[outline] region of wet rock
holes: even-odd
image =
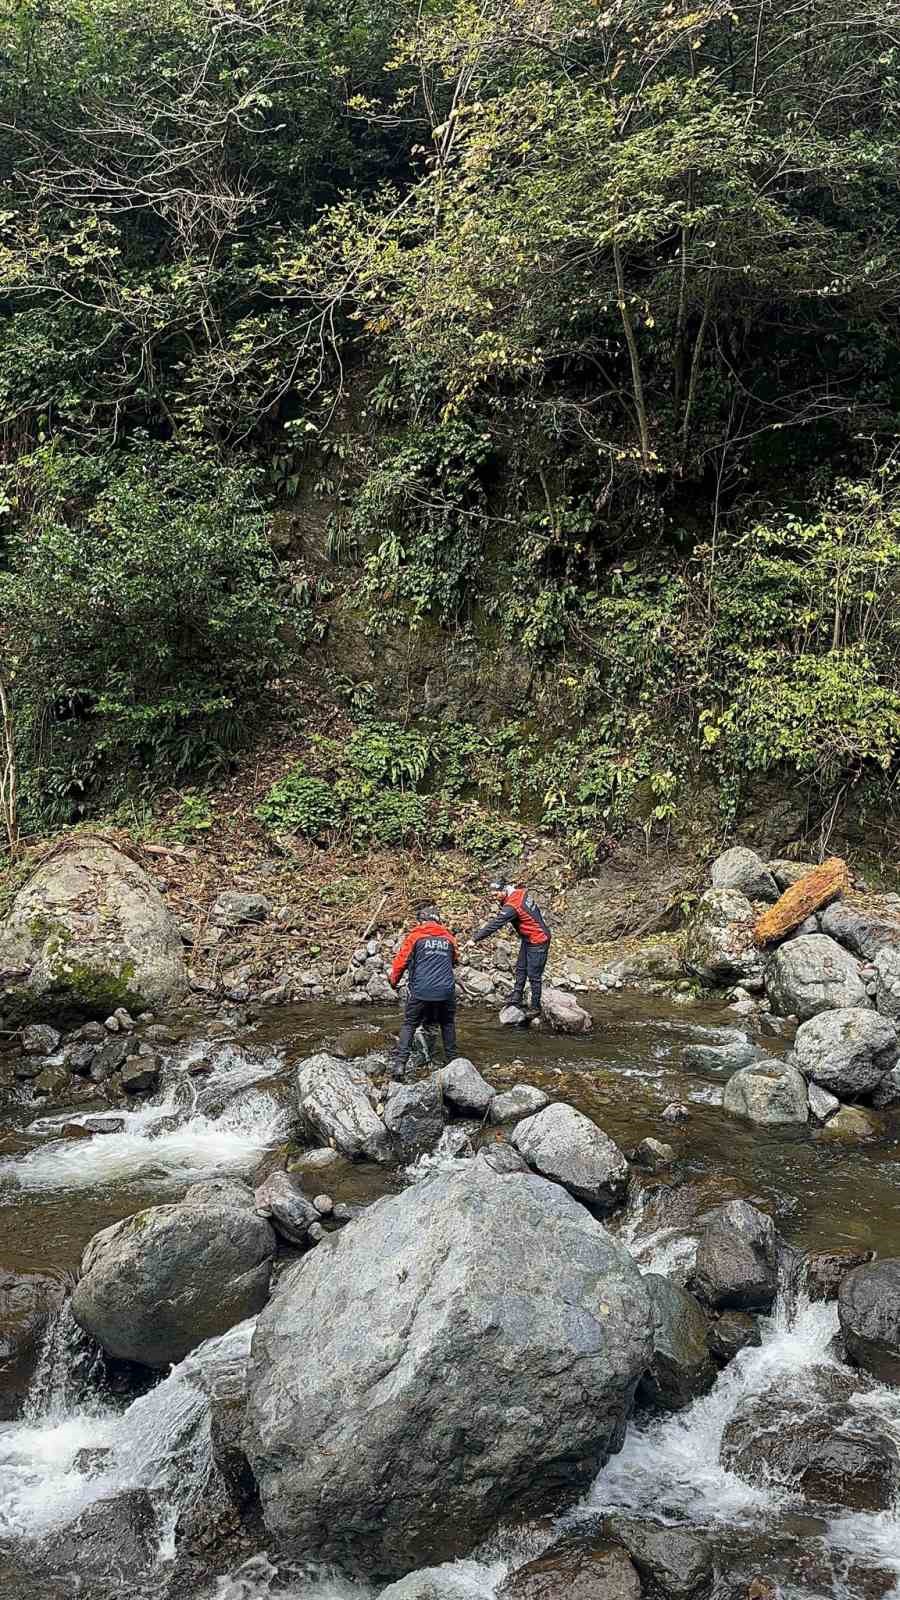
[[[0,1270],[0,1422],[12,1420],[17,1414],[28,1392],[40,1353],[41,1343],[51,1315],[61,1306],[65,1296],[64,1285],[49,1276]]]
[[[483,1118],[488,1111],[495,1092],[468,1059],[459,1057],[437,1072],[437,1077],[446,1106],[455,1114]]]
[[[760,956],[752,940],[753,910],[747,897],[732,888],[712,888],[703,895],[694,910],[687,927],[684,948],[684,965],[706,984],[717,984],[758,975],[761,969]]]
[[[343,1159],[339,1151],[328,1147],[322,1147],[301,1152],[291,1164],[291,1169],[303,1171],[316,1172],[335,1165]]]
[[[347,1063],[320,1052],[299,1065],[296,1072],[296,1079],[300,1112],[309,1130],[318,1136],[332,1142],[341,1153],[353,1159],[366,1158],[382,1164],[394,1160],[394,1149],[390,1134],[371,1104],[365,1075]]]
[[[764,1488],[774,1484],[802,1496],[805,1501],[824,1507],[842,1506],[854,1511],[876,1512],[890,1508],[900,1487],[900,1450],[887,1432],[880,1430],[874,1415],[855,1413],[845,1401],[831,1401],[815,1391],[798,1396],[787,1394],[781,1385],[744,1400],[725,1428],[721,1449],[722,1466],[752,1485]]]
[[[878,1137],[881,1130],[876,1115],[860,1107],[844,1105],[828,1119],[818,1136],[826,1140],[856,1142]]]
[[[112,1356],[157,1369],[179,1361],[199,1344],[259,1311],[267,1299],[276,1238],[269,1223],[244,1203],[229,1203],[227,1190],[212,1191],[202,1184],[184,1204],[148,1208],[96,1234],[86,1248],[72,1302],[76,1322]]]
[[[680,1123],[688,1120],[690,1116],[690,1112],[688,1107],[682,1103],[676,1102],[672,1102],[664,1108],[661,1114],[662,1119],[669,1123]]]
[[[615,1514],[602,1520],[601,1528],[626,1549],[643,1583],[649,1585],[651,1594],[665,1600],[691,1600],[706,1595],[714,1580],[714,1566],[712,1556],[704,1540],[688,1530],[671,1526],[663,1526],[647,1519]]]
[[[877,1010],[884,1016],[896,1020],[900,1019],[900,947],[895,945],[881,947],[874,960]]]
[[[805,1124],[808,1119],[807,1085],[801,1073],[795,1068],[772,1057],[765,1057],[735,1073],[725,1087],[723,1105],[726,1111],[759,1125]]]
[[[736,1032],[733,1037],[720,1044],[689,1044],[683,1051],[682,1060],[685,1067],[706,1070],[724,1070],[735,1071],[758,1059],[760,1054],[759,1047],[752,1042],[747,1034]]]
[[[21,1047],[24,1054],[43,1056],[51,1054],[58,1048],[61,1038],[60,1033],[54,1028],[46,1024],[32,1024],[23,1028],[21,1036]]]
[[[862,961],[872,962],[885,945],[900,944],[900,923],[894,918],[855,906],[843,898],[838,898],[821,912],[821,930],[847,948]]]
[[[86,1141],[91,1139],[91,1132],[80,1123],[75,1122],[66,1122],[61,1129],[61,1138],[72,1141]]]
[[[161,1069],[158,1058],[151,1056],[139,1056],[131,1059],[122,1070],[120,1079],[123,1090],[129,1094],[145,1093],[155,1088],[159,1082]]]
[[[606,1543],[588,1547],[574,1541],[567,1541],[520,1568],[504,1580],[498,1591],[498,1600],[568,1600],[640,1600],[641,1586],[637,1571],[622,1545]]]
[[[530,1173],[531,1170],[522,1156],[510,1145],[504,1142],[498,1142],[484,1148],[480,1153],[480,1159],[489,1166],[492,1171],[501,1174]]]
[[[481,1157],[375,1204],[285,1281],[257,1323],[251,1358],[246,1443],[270,1533],[282,1549],[388,1577],[460,1555],[509,1513],[537,1511],[586,1485],[610,1451],[621,1446],[631,1397],[651,1354],[648,1294],[630,1257],[564,1190],[531,1175],[497,1175]]]
[[[837,1299],[841,1284],[850,1272],[874,1259],[874,1251],[858,1251],[851,1248],[842,1248],[831,1251],[817,1253],[807,1257],[804,1266],[804,1283],[811,1301],[831,1301]]]
[[[46,859],[14,898],[11,911],[0,931],[0,968],[23,969],[27,975],[4,995],[5,1015],[68,1021],[86,1016],[102,1017],[122,1003],[136,1009],[169,1009],[182,999],[188,990],[180,934],[157,889],[136,862],[107,844],[84,839]]]
[[[119,1071],[137,1050],[137,1043],[134,1039],[126,1037],[112,1038],[95,1054],[88,1070],[92,1082],[99,1083],[106,1082],[115,1072]]]
[[[798,1068],[813,1082],[841,1098],[856,1098],[869,1094],[897,1062],[900,1049],[896,1028],[891,1020],[868,1009],[843,1008],[825,1012],[802,1023],[795,1036],[793,1058]]]
[[[635,1150],[633,1156],[634,1162],[645,1170],[655,1174],[667,1170],[675,1160],[675,1151],[673,1146],[649,1137],[641,1141]]]
[[[399,1155],[406,1160],[411,1160],[421,1153],[432,1149],[440,1138],[444,1125],[441,1086],[432,1077],[411,1085],[398,1085],[391,1093],[384,1112],[385,1126],[396,1142]]]
[[[735,846],[726,851],[715,860],[711,869],[711,881],[714,888],[736,890],[750,901],[776,901],[781,892],[770,870],[755,852],[745,847]]]
[[[519,1027],[524,1025],[527,1019],[526,1012],[518,1006],[510,1004],[503,1007],[498,1015],[501,1026],[510,1027]]]
[[[764,1012],[760,1015],[759,1022],[761,1036],[776,1038],[792,1038],[796,1032],[797,1019],[793,1016],[779,1017],[770,1012]]]
[[[82,1043],[74,1046],[66,1052],[66,1062],[72,1072],[80,1076],[88,1076],[99,1047],[95,1044],[87,1043]]]
[[[71,1084],[71,1076],[66,1068],[59,1066],[45,1067],[34,1080],[33,1084],[34,1092],[53,1100],[57,1100],[69,1091]]]
[[[313,1200],[313,1204],[316,1211],[319,1216],[330,1216],[334,1210],[334,1203],[332,1199],[329,1195],[323,1193],[315,1196]]]
[[[511,1143],[535,1171],[568,1189],[577,1198],[588,1202],[603,1212],[611,1211],[624,1200],[628,1179],[628,1164],[622,1152],[600,1127],[574,1108],[563,1104],[554,1104],[517,1124],[511,1137]]]
[[[639,1394],[642,1400],[668,1411],[681,1410],[711,1388],[717,1375],[708,1342],[706,1319],[696,1299],[686,1290],[659,1273],[644,1273],[644,1283],[650,1295],[653,1324],[653,1352],[650,1367],[640,1381]]]
[[[734,1200],[720,1208],[705,1226],[699,1238],[694,1280],[695,1291],[703,1302],[714,1309],[769,1310],[777,1293],[777,1247],[773,1220],[744,1200]]]
[[[553,1031],[568,1034],[582,1034],[592,1031],[593,1021],[589,1013],[580,1005],[572,994],[567,991],[550,986],[545,986],[542,993],[541,1004],[541,1015]]]
[[[452,1567],[442,1566],[435,1568],[426,1568],[418,1570],[381,1590],[379,1600],[474,1600],[472,1581],[463,1574],[456,1576]]]
[[[118,1576],[124,1593],[131,1587],[137,1574],[148,1571],[155,1563],[158,1547],[158,1538],[151,1497],[146,1489],[124,1489],[107,1498],[96,1500],[71,1522],[55,1530],[43,1540],[40,1554],[42,1564],[55,1571],[77,1573],[82,1581],[89,1575],[108,1581]]]
[[[856,960],[832,939],[820,934],[791,938],[774,951],[767,961],[767,990],[773,1011],[782,1015],[793,1014],[804,1021],[826,1011],[853,1008],[866,1008],[869,1004],[864,982],[860,977]]]
[[[232,929],[248,923],[257,923],[265,921],[271,913],[272,905],[268,898],[262,894],[240,891],[224,891],[218,895],[210,910],[209,921],[213,927]]]
[[[725,1310],[710,1325],[708,1334],[709,1348],[714,1359],[721,1367],[728,1364],[745,1349],[759,1347],[761,1343],[761,1336],[757,1320],[746,1312]]]
[[[807,1092],[808,1104],[811,1115],[819,1122],[824,1123],[840,1109],[840,1102],[837,1097],[813,1083],[809,1083]]]
[[[43,1069],[43,1058],[36,1056],[22,1056],[15,1062],[14,1071],[15,1078],[22,1081],[31,1081],[38,1077]]]
[[[178,1040],[177,1034],[170,1028],[164,1025],[155,1023],[145,1027],[143,1035],[144,1039],[152,1043],[163,1044],[175,1044]]]
[[[549,1096],[535,1086],[526,1084],[517,1084],[510,1090],[494,1095],[490,1108],[490,1119],[493,1124],[498,1125],[516,1122],[541,1110],[549,1104]]]
[[[877,1109],[895,1109],[900,1103],[900,1066],[896,1066],[879,1082],[872,1096],[872,1105]]]
[[[303,1194],[299,1184],[286,1171],[275,1171],[255,1191],[255,1205],[258,1213],[269,1220],[276,1232],[289,1243],[302,1244],[306,1242],[310,1226],[319,1220],[319,1211]]]
[[[98,1116],[86,1116],[82,1122],[82,1127],[91,1135],[99,1135],[118,1134],[124,1132],[125,1126],[125,1119],[117,1116]]]
[[[849,1273],[841,1283],[838,1296],[839,1322],[848,1358],[855,1365],[884,1383],[900,1388],[900,1258],[889,1258],[859,1267]]]

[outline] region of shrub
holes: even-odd
[[[255,811],[256,817],[275,831],[299,833],[311,839],[318,839],[339,825],[341,820],[341,805],[330,784],[319,778],[309,776],[299,764],[273,785],[265,799]]]

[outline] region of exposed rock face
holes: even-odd
[[[699,1238],[694,1283],[698,1297],[713,1309],[768,1310],[774,1301],[777,1290],[777,1246],[773,1220],[743,1200],[734,1200],[720,1208],[706,1224]]]
[[[714,888],[707,891],[698,902],[687,928],[684,950],[685,966],[705,983],[714,984],[737,979],[755,978],[760,972],[760,958],[752,939],[753,910],[749,900],[735,889]]]
[[[0,967],[25,973],[4,995],[4,1013],[9,1017],[48,1016],[58,1023],[87,1016],[105,1017],[123,1004],[133,1011],[163,1011],[177,1004],[187,993],[188,985],[179,930],[153,883],[135,862],[107,844],[85,841],[48,858],[15,897],[10,913],[0,931]]]
[[[650,1294],[653,1319],[653,1355],[649,1370],[642,1378],[639,1391],[641,1398],[666,1410],[682,1409],[711,1388],[717,1375],[708,1342],[706,1320],[696,1299],[686,1290],[660,1274],[646,1273],[643,1280]]]
[[[333,1144],[336,1149],[352,1159],[367,1158],[382,1164],[394,1160],[394,1150],[390,1135],[382,1120],[376,1113],[369,1095],[369,1084],[365,1073],[348,1063],[323,1052],[309,1058],[298,1066],[296,1076],[299,1110],[311,1134]]]
[[[793,1067],[772,1057],[765,1057],[737,1071],[725,1087],[723,1105],[725,1110],[759,1125],[805,1124],[808,1119],[807,1085],[801,1073]]]
[[[83,1578],[88,1575],[107,1581],[117,1574],[124,1594],[137,1575],[144,1574],[153,1566],[158,1548],[158,1536],[151,1497],[146,1489],[129,1489],[94,1502],[73,1521],[54,1531],[44,1541],[40,1554],[42,1563],[53,1571],[77,1573]]]
[[[642,1592],[637,1570],[623,1546],[611,1542],[589,1546],[572,1541],[567,1541],[520,1568],[505,1580],[498,1591],[500,1600],[594,1600],[639,1600]]]
[[[805,1285],[811,1301],[831,1301],[836,1300],[843,1280],[856,1268],[867,1264],[874,1259],[874,1251],[855,1251],[849,1247],[826,1252],[820,1252],[806,1258],[804,1270]]]
[[[282,1548],[386,1577],[466,1551],[504,1514],[547,1505],[587,1483],[608,1453],[620,1447],[633,1390],[651,1355],[649,1298],[633,1261],[564,1190],[529,1174],[497,1172],[481,1157],[378,1203],[287,1275],[257,1324],[251,1360],[246,1444],[268,1528]]]
[[[714,888],[736,890],[751,901],[775,901],[780,892],[774,877],[762,860],[755,852],[745,847],[735,846],[718,857],[711,867],[711,881]]]
[[[591,1120],[570,1106],[555,1104],[518,1123],[510,1141],[534,1170],[568,1189],[577,1197],[606,1212],[613,1210],[624,1199],[628,1178],[628,1163],[618,1146]]]
[[[896,918],[860,908],[842,898],[836,900],[821,912],[821,930],[847,948],[862,961],[871,962],[885,945],[900,945],[900,923]]]
[[[467,1058],[459,1057],[438,1071],[437,1076],[445,1103],[455,1114],[482,1118],[489,1108],[495,1092]]]
[[[889,1258],[858,1267],[842,1280],[838,1296],[840,1326],[848,1356],[852,1362],[884,1383],[900,1388],[900,1258]]]
[[[495,1095],[490,1105],[490,1121],[497,1125],[516,1122],[541,1110],[549,1104],[549,1098],[542,1090],[532,1085],[520,1084],[507,1091]]]
[[[840,1101],[834,1095],[811,1082],[808,1086],[808,1101],[810,1113],[819,1123],[826,1123],[840,1108]]]
[[[870,1010],[842,1009],[825,1012],[802,1023],[797,1032],[794,1045],[794,1061],[807,1078],[838,1097],[860,1097],[871,1093],[896,1063],[900,1050],[896,1028],[890,1020]]]
[[[568,991],[545,985],[541,1000],[541,1013],[543,1018],[554,1031],[569,1034],[583,1034],[591,1031],[594,1024],[590,1015]]]
[[[886,945],[880,949],[875,958],[876,1006],[881,1014],[892,1019],[900,1019],[900,946]]]
[[[747,1313],[733,1310],[726,1310],[710,1325],[708,1337],[710,1349],[714,1359],[722,1366],[727,1365],[744,1349],[761,1346],[761,1334],[756,1320]]]
[[[819,933],[790,939],[769,957],[767,972],[767,986],[772,1009],[782,1015],[795,1015],[802,1021],[829,1010],[869,1007],[869,1000],[855,960],[832,939]]]
[[[307,1243],[310,1227],[320,1222],[320,1214],[312,1202],[305,1197],[299,1184],[290,1174],[283,1170],[276,1170],[270,1174],[255,1191],[255,1203],[258,1214],[266,1218],[278,1234],[288,1242],[297,1245]]]
[[[444,1127],[442,1094],[439,1084],[433,1079],[427,1079],[414,1085],[398,1086],[391,1091],[384,1113],[385,1126],[396,1141],[399,1154],[407,1161],[434,1147],[440,1138]]]
[[[808,1396],[786,1396],[779,1386],[747,1399],[727,1424],[721,1445],[722,1465],[746,1481],[757,1486],[780,1485],[816,1505],[874,1512],[890,1508],[900,1487],[900,1451],[886,1430],[881,1431],[872,1415],[852,1410],[844,1396],[833,1397],[833,1379],[825,1368],[820,1383],[811,1382]]]
[[[0,1421],[8,1421],[16,1416],[27,1393],[38,1361],[42,1339],[50,1316],[62,1303],[65,1292],[63,1284],[52,1278],[40,1275],[0,1271]]]
[[[255,1213],[253,1195],[231,1179],[217,1185],[198,1185],[199,1198],[145,1210],[96,1234],[86,1248],[72,1302],[75,1319],[110,1355],[158,1369],[179,1361],[199,1344],[259,1311],[267,1299],[276,1238],[268,1222]]]
[[[665,1600],[687,1600],[704,1595],[709,1591],[714,1577],[714,1566],[710,1551],[702,1539],[688,1530],[658,1524],[646,1519],[615,1514],[603,1520],[600,1531],[607,1533],[626,1549],[643,1583],[650,1586],[649,1593]]]

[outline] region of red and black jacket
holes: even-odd
[[[550,934],[539,906],[531,894],[523,887],[515,887],[506,895],[500,913],[473,935],[473,942],[478,943],[495,933],[508,924],[512,924],[521,939],[531,945],[541,945],[549,942]]]
[[[391,968],[389,980],[395,988],[406,970],[409,974],[409,992],[414,998],[424,1000],[448,1000],[455,995],[455,982],[453,970],[459,958],[457,942],[453,934],[443,925],[433,920],[417,924],[402,943]]]

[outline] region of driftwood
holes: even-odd
[[[842,893],[850,885],[847,864],[840,858],[833,856],[808,873],[787,889],[781,896],[758,920],[754,929],[754,941],[759,946],[769,944],[793,931],[808,917]]]

